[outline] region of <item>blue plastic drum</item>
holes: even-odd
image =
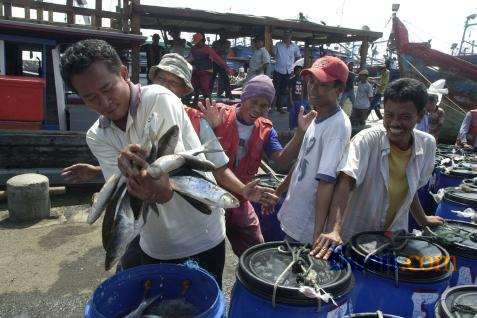
[[[443,248],[436,244],[417,237],[387,232],[363,232],[354,236],[346,246],[345,254],[352,267],[356,282],[351,298],[354,312],[374,312],[378,310],[389,314],[407,317],[432,317],[434,312],[434,306],[442,292],[447,288],[452,270],[452,265],[448,252]]]
[[[436,215],[448,219],[464,221],[466,222],[471,221],[471,216],[467,216],[458,212],[463,212],[466,208],[470,208],[477,209],[477,192],[465,192],[460,188],[457,187],[453,188],[446,188],[442,201],[440,202],[436,211]]]
[[[392,315],[387,314],[380,312],[382,311],[376,311],[378,312],[366,313],[355,313],[349,316],[344,317],[346,318],[403,318],[403,317]]]
[[[435,194],[440,188],[455,187],[460,185],[464,179],[471,179],[477,176],[477,172],[469,168],[461,167],[452,169],[447,172],[443,169],[435,169],[435,182],[434,186],[432,190]]]
[[[251,203],[259,219],[261,231],[265,241],[266,242],[282,241],[285,237],[285,233],[282,231],[280,223],[277,217],[278,212],[283,204],[284,198],[287,194],[284,194],[279,201],[275,207],[273,212],[266,215],[262,213],[262,208],[261,204],[257,203]],[[275,190],[285,177],[285,175],[277,174],[275,179],[271,174],[262,174],[257,176],[260,180],[259,186],[262,186],[271,188]]]
[[[464,318],[477,317],[477,285],[465,285],[447,289],[441,296],[438,304],[436,307],[435,313],[436,317],[445,318],[449,318],[460,317]]]
[[[349,294],[353,284],[353,277],[350,266],[344,258],[334,254],[331,261],[317,260],[310,257],[308,248],[297,243],[287,245],[283,242],[272,242],[255,246],[249,249],[241,256],[236,275],[237,279],[232,291],[229,314],[229,318],[257,317],[264,318],[327,317],[342,317],[352,312],[349,306]],[[327,302],[312,296],[309,291],[315,291],[319,286],[332,297],[336,305],[331,300]],[[308,294],[305,290],[300,291],[300,287],[308,290]]]
[[[450,286],[470,284],[477,284],[477,225],[471,223],[452,220],[446,220],[444,225],[431,228],[427,227],[425,233],[433,237],[436,242],[446,248],[450,255],[455,268],[451,279]]]
[[[144,299],[144,283],[150,281],[151,288],[148,293],[148,297],[161,296],[153,305],[161,305],[161,301],[170,303],[174,301],[185,306],[184,304],[194,309],[194,317],[207,318],[220,318],[224,316],[225,310],[223,296],[214,278],[204,270],[193,266],[169,264],[155,264],[135,267],[121,272],[111,277],[101,284],[95,291],[85,307],[85,318],[122,317],[135,310]]]

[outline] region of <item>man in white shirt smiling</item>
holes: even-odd
[[[339,169],[340,175],[335,189],[325,232],[321,236],[316,247],[319,251],[318,257],[329,257],[332,250],[329,246],[346,242],[355,234],[365,231],[388,231],[407,230],[409,211],[421,226],[441,224],[443,218],[425,215],[418,198],[417,190],[427,183],[433,170],[436,145],[432,135],[413,129],[422,115],[427,101],[426,86],[414,79],[403,78],[391,83],[384,92],[384,113],[383,126],[378,126],[361,131],[351,140],[348,155],[342,162]]]
[[[106,42],[99,40],[86,40],[75,43],[67,49],[61,60],[63,78],[82,98],[87,106],[101,114],[100,118],[89,130],[86,137],[88,145],[99,162],[105,179],[121,171],[128,179],[127,184],[129,194],[147,202],[156,203],[159,213],[149,213],[147,221],[140,235],[140,243],[143,263],[160,262],[180,262],[190,257],[215,276],[220,286],[225,257],[225,234],[224,211],[220,209],[214,209],[211,215],[204,215],[193,207],[179,195],[173,193],[167,175],[162,175],[158,180],[152,178],[145,169],[148,165],[144,160],[145,155],[140,146],[144,141],[144,128],[146,122],[154,111],[164,122],[158,133],[161,137],[172,125],[178,125],[180,132],[175,152],[192,149],[200,146],[200,142],[184,109],[180,100],[169,90],[159,85],[152,85],[141,88],[128,80],[127,68],[122,64],[115,50]],[[131,161],[142,167],[138,173],[132,169]],[[212,173],[206,173],[207,178],[214,180]]]

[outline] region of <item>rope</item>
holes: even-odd
[[[412,67],[424,80],[428,82],[428,84],[431,84],[431,81],[427,78],[426,78],[424,74],[423,74],[407,59],[404,56],[400,55],[400,57]],[[465,114],[466,112],[446,95],[444,95],[442,96],[457,108],[452,108],[452,106],[450,104],[449,107],[457,111],[459,111]]]

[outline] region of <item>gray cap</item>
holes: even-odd
[[[192,65],[188,63],[186,59],[180,55],[176,53],[170,53],[164,55],[161,60],[159,64],[151,67],[149,71],[149,78],[152,80],[154,77],[157,70],[162,70],[173,74],[179,77],[184,81],[185,85],[189,90],[188,93],[195,91],[191,83]]]

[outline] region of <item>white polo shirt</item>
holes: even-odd
[[[411,203],[418,189],[426,184],[434,168],[436,145],[434,137],[429,134],[413,129],[413,136],[412,153],[406,170],[406,174],[409,187],[409,191],[389,228],[384,228],[389,202],[387,190],[389,182],[389,168],[388,159],[390,152],[390,145],[385,128],[381,125],[360,132],[351,140],[348,155],[340,165],[340,171],[355,179],[356,183],[354,190],[351,192],[342,227],[342,239],[346,242],[355,234],[365,231],[399,230],[408,228],[408,216]]]
[[[143,136],[145,124],[152,112],[156,112],[160,119],[166,119],[160,131],[160,136],[164,134],[172,125],[178,125],[180,132],[175,152],[192,149],[201,146],[200,142],[186,113],[180,100],[170,91],[160,85],[150,85],[141,88],[138,92],[138,86],[132,86],[131,101],[138,100],[137,107],[132,103],[129,111],[125,132],[121,130],[112,122],[101,116],[89,130],[86,137],[88,145],[100,164],[106,181],[114,173],[119,173],[117,165],[117,158],[121,150],[128,145],[134,143],[143,144],[144,140]],[[220,209],[214,209],[211,215],[204,215],[193,207],[178,194],[174,194],[171,200],[163,204],[158,204],[159,215],[150,210],[147,221],[141,233],[140,244],[143,251],[151,257],[163,260],[184,258],[203,252],[216,246],[225,239],[225,232],[224,211]],[[210,180],[214,180],[212,173],[205,173]]]
[[[339,163],[346,154],[351,133],[351,125],[348,116],[338,107],[334,113],[325,118],[316,119],[307,129],[301,146],[296,165],[293,171],[286,198],[278,214],[282,229],[286,234],[294,239],[303,243],[313,243],[315,219],[316,191],[320,180],[331,182],[336,180]]]

